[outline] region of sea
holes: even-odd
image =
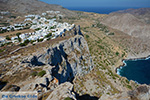
[[[149,85],[150,83],[150,57],[145,59],[128,60],[126,60],[122,61],[124,62],[124,66],[121,66],[121,67],[117,69],[117,74],[121,75],[121,76],[125,77],[129,80],[132,80],[140,84],[145,84]]]
[[[139,7],[64,7],[70,10],[81,11],[88,12],[92,12],[102,14],[107,14],[121,10],[124,10],[132,8],[136,9]]]

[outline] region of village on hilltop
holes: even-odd
[[[12,37],[6,36],[0,36],[0,46],[2,46],[8,43],[20,44],[21,46],[25,46],[30,42],[34,44],[40,41],[44,41],[52,39],[56,39],[55,38],[62,35],[65,31],[69,31],[74,28],[75,25],[73,24],[71,25],[66,22],[62,23],[57,22],[56,19],[57,18],[61,18],[64,16],[59,12],[61,11],[45,11],[47,12],[40,14],[42,15],[36,15],[32,14],[24,16],[25,18],[25,20],[23,22],[12,25],[7,26],[3,27],[0,27],[0,33],[3,33],[13,31],[28,29],[30,29],[34,30],[34,32],[24,33],[16,33],[16,35]],[[48,18],[45,17],[49,16],[48,17]]]

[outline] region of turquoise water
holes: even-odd
[[[120,75],[125,77],[129,80],[133,80],[141,84],[148,84],[149,86],[150,82],[150,58],[148,58],[146,59],[130,60],[125,60],[123,61],[125,65],[121,67],[119,68],[121,69],[117,69],[117,73]]]

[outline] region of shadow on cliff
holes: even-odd
[[[71,65],[68,61],[67,59],[67,55],[64,50],[63,47],[65,45],[61,45],[60,44],[59,49],[57,47],[53,48],[53,55],[51,55],[51,62],[49,63],[51,66],[55,66],[52,70],[52,76],[56,77],[59,81],[59,84],[66,82],[66,81],[71,82],[72,82],[74,78],[73,73],[73,69],[72,71]],[[61,67],[62,69],[59,68]],[[60,72],[58,71],[61,70]]]
[[[4,82],[0,81],[0,90],[3,89],[3,86],[4,88],[7,84],[7,82]]]
[[[45,65],[45,64],[39,61],[38,60],[37,56],[33,56],[32,60],[31,58],[30,61],[25,60],[21,62],[24,63],[28,63],[30,67],[35,66],[41,66]]]
[[[99,98],[95,96],[91,96],[88,94],[83,95],[79,96],[77,93],[76,96],[77,100],[98,100]]]
[[[35,66],[41,66],[45,65],[45,64],[37,60],[39,59],[35,56],[32,57],[34,58],[32,58],[30,63]]]

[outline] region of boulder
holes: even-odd
[[[62,100],[67,97],[69,97],[73,99],[74,100],[76,100],[75,95],[75,94],[71,92],[73,88],[73,84],[69,83],[70,82],[66,82],[61,84],[56,88],[55,88],[53,92],[50,94],[46,100]]]
[[[20,90],[20,87],[15,85],[11,85],[11,87],[8,91],[16,92]]]
[[[31,83],[29,84],[28,84],[24,86],[19,90],[21,91],[33,91],[35,88],[36,84],[35,83]]]

